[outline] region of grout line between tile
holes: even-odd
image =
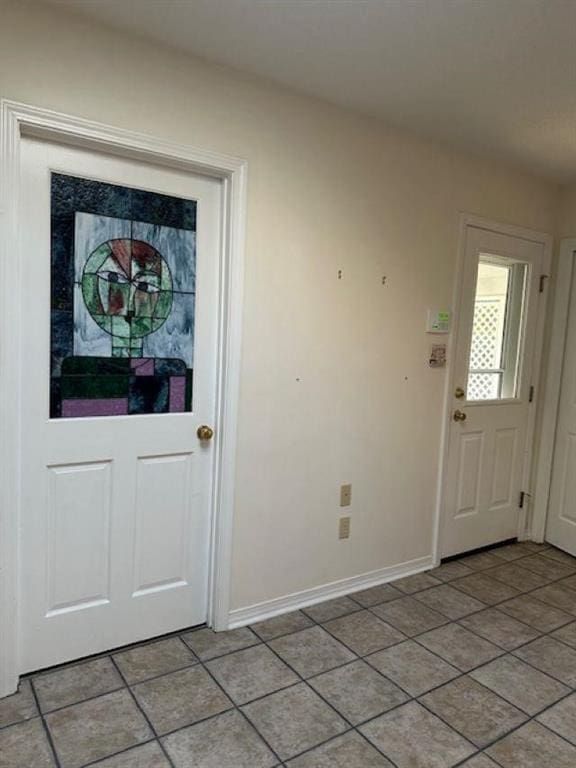
[[[54,763],[57,768],[61,768],[61,765],[59,757],[53,741],[52,736],[47,723],[41,710],[36,690],[35,689],[33,681],[31,679],[31,687],[38,711],[41,722],[46,735],[49,746],[53,755]]]
[[[164,746],[158,737],[156,730],[147,714],[141,706],[131,688],[127,684],[123,674],[121,670],[116,663],[112,656],[111,660],[117,670],[119,675],[123,679],[127,689],[135,705],[146,721],[160,748],[167,760],[171,768],[175,768],[174,764],[164,747]]]
[[[360,660],[366,662],[372,656],[382,651],[408,641],[413,641],[431,653],[443,662],[454,666],[449,662],[438,654],[423,645],[418,639],[431,630],[426,630],[411,637],[407,636],[398,642],[361,656],[323,625],[332,619],[328,619],[323,623],[315,619],[307,614],[305,609],[302,609],[302,613],[312,622],[312,626],[291,631],[265,641],[254,630],[253,632],[256,641],[245,648],[254,647],[261,644],[266,647],[290,669],[297,676],[298,681],[290,685],[259,697],[248,702],[246,704],[263,699],[278,692],[304,683],[310,689],[346,723],[349,727],[344,731],[319,744],[317,744],[302,752],[290,757],[287,762],[301,755],[306,754],[331,741],[346,734],[353,732],[357,733],[380,753],[384,755],[389,761],[393,762],[391,758],[365,737],[358,729],[370,722],[414,701],[443,722],[462,737],[469,741],[466,737],[436,714],[429,709],[418,697],[413,696],[395,681],[390,679],[377,669],[370,664],[370,668],[376,672],[384,679],[404,692],[408,697],[407,701],[401,703],[375,716],[354,725],[328,701],[317,691],[308,682],[326,673],[352,664]],[[307,678],[305,678],[299,673],[270,646],[270,642],[279,638],[289,635],[293,635],[306,629],[310,629],[315,626],[320,627],[343,646],[353,653],[355,658],[336,666],[331,669],[320,672]],[[142,743],[150,743],[154,741],[159,744],[160,748],[171,766],[174,768],[174,764],[167,753],[150,720],[138,702],[130,686],[115,661],[113,655],[132,648],[139,648],[161,640],[173,637],[178,637],[189,649],[193,651],[183,638],[183,634],[189,634],[204,628],[203,625],[195,628],[180,630],[163,636],[151,638],[140,643],[134,643],[112,651],[77,660],[71,664],[61,665],[29,675],[23,676],[23,679],[29,679],[31,684],[31,688],[43,727],[46,733],[53,756],[57,768],[62,768],[51,736],[49,728],[45,719],[45,715],[52,713],[41,713],[37,694],[34,685],[34,680],[39,677],[62,666],[76,666],[93,659],[109,657],[134,702],[148,724],[155,738]],[[481,749],[478,748],[470,742],[477,751],[457,765],[462,765],[475,755],[481,754],[487,749],[494,744],[518,730],[528,723],[534,721],[563,741],[573,747],[575,746],[562,736],[549,729],[543,724],[535,719],[550,709],[574,694],[576,686],[570,685],[570,690],[567,694],[532,716],[527,713],[515,704],[501,695],[500,698],[523,712],[527,717],[526,721],[500,736],[492,742]],[[390,600],[382,601],[384,602],[373,606],[363,606],[354,599],[353,594],[348,596],[358,607],[343,615],[335,618],[343,618],[358,613],[363,610],[369,612],[385,624],[399,631],[394,625],[387,622],[380,616],[373,611],[374,608],[390,603],[403,598],[412,598],[417,600],[426,607],[430,607],[418,599],[417,595],[436,587],[426,587],[425,589],[410,593],[402,593]],[[502,563],[481,569],[473,569],[473,573],[468,575],[485,575],[490,578],[495,578],[490,576],[490,571],[496,568],[505,565],[515,565],[526,568],[537,575],[547,580],[546,586],[552,585],[562,581],[570,576],[568,575],[563,575],[557,578],[550,580],[550,578],[530,569],[529,566],[523,566],[522,561],[527,558],[542,554],[539,552],[531,552],[513,560],[506,560],[502,557]],[[513,655],[516,659],[515,651],[520,649],[539,639],[546,637],[551,637],[552,633],[557,631],[558,627],[544,631],[536,628],[512,616],[509,616],[532,630],[537,632],[539,637],[522,644],[511,650],[506,649],[493,641],[482,636],[467,627],[462,627],[486,642],[490,643],[497,649],[502,652],[497,658],[501,658],[504,655]],[[217,655],[210,659],[203,660],[199,658],[197,663],[195,662],[175,670],[149,678],[142,682],[162,677],[173,672],[199,665],[203,668],[225,694],[229,697],[226,691],[206,666],[207,662],[227,656],[240,650],[246,650],[244,648]],[[534,589],[522,592],[519,589],[517,597],[525,596],[538,601],[544,605],[564,613],[570,620],[566,622],[565,626],[576,620],[576,616],[533,595],[532,593],[543,587],[535,587]],[[487,604],[483,603],[481,608],[457,619],[452,619],[446,616],[446,624],[440,626],[448,626],[455,623],[458,626],[462,626],[459,622],[463,619],[488,609],[498,609],[498,607],[514,598],[507,598],[495,604]],[[275,758],[279,761],[278,766],[284,765],[279,756],[247,716],[242,710],[243,705],[236,705],[233,701],[231,708],[224,711],[228,712],[235,708],[247,721],[271,751]],[[469,675],[469,672],[482,668],[495,659],[491,659],[479,665],[468,671],[458,670],[460,674],[447,683],[443,683],[431,689],[420,695],[420,697],[424,696],[443,686],[461,678]],[[163,735],[163,737],[222,715],[225,712],[216,714],[182,727]],[[463,591],[458,589],[457,585],[453,584],[454,579],[450,581],[440,581],[437,586],[452,586],[462,594],[468,597],[475,597]],[[106,695],[114,691],[108,691],[94,697],[90,697],[66,706],[74,706]],[[552,638],[567,648],[576,652],[574,647],[564,642],[561,638],[554,637]],[[522,661],[542,674],[548,674],[523,659]],[[558,561],[553,558],[547,557],[550,561],[558,564],[564,566],[565,564]],[[121,754],[139,745],[138,744],[114,754]],[[494,695],[499,696],[495,691],[483,686]],[[85,765],[90,766],[97,764],[98,760]],[[52,712],[58,711],[67,707],[61,707],[51,711]],[[574,567],[572,575],[576,575],[576,569]],[[497,584],[505,583],[496,579]],[[558,679],[548,675],[553,681]],[[16,725],[26,720],[11,724]],[[564,585],[568,589],[573,589],[567,585]],[[441,615],[445,616],[441,611],[437,611]],[[559,680],[566,685],[565,681]],[[122,688],[117,688],[116,690],[122,690]],[[481,685],[478,681],[474,681]]]

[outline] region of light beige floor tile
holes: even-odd
[[[394,585],[397,589],[406,594],[413,594],[435,586],[438,586],[442,583],[429,572],[412,575],[401,579],[394,582]]]
[[[576,559],[568,553],[553,547],[551,547],[542,552],[542,556],[547,557],[561,563],[576,569]]]
[[[237,629],[221,632],[215,632],[211,629],[206,628],[183,634],[182,639],[202,661],[207,660],[251,646],[260,642],[259,638],[247,627],[242,627]]]
[[[527,592],[547,585],[549,580],[532,571],[522,567],[521,563],[513,562],[489,570],[485,573],[491,578],[513,587],[521,593]]]
[[[537,638],[540,634],[534,629],[495,608],[492,608],[460,619],[459,624],[480,636],[509,651]]]
[[[514,654],[534,667],[571,686],[576,688],[576,650],[550,637],[542,637],[514,651]]]
[[[410,596],[390,603],[373,608],[373,612],[389,624],[399,630],[404,634],[411,637],[448,623],[449,619],[443,615],[429,608]]]
[[[31,685],[29,680],[23,680],[20,684],[17,692],[7,697],[0,699],[0,728],[30,719],[38,714],[36,703],[32,692]]]
[[[416,697],[459,676],[461,672],[451,665],[434,654],[413,641],[408,641],[384,650],[367,657],[366,661],[412,696]]]
[[[44,728],[39,718],[34,718],[0,730],[0,765],[4,768],[55,768],[55,765]]]
[[[463,676],[421,697],[420,701],[458,732],[479,748],[483,748],[520,725],[528,719],[527,715],[497,695],[467,676]]]
[[[561,736],[576,746],[576,694],[572,694],[546,711],[539,715],[537,719],[548,728]]]
[[[486,605],[478,600],[466,594],[450,585],[445,584],[416,594],[414,598],[428,607],[444,615],[451,620],[456,620],[477,611],[485,609]]]
[[[573,768],[576,764],[576,748],[546,728],[533,721],[528,723],[485,750],[503,768]]]
[[[576,590],[570,588],[559,583],[554,583],[541,588],[531,593],[531,597],[571,614],[576,616]]]
[[[279,762],[254,729],[238,711],[234,710],[179,731],[164,738],[163,743],[176,768],[271,768]]]
[[[242,709],[259,732],[276,753],[285,761],[332,738],[345,731],[348,727],[345,721],[308,686],[303,683],[245,705]]]
[[[568,577],[576,572],[576,567],[569,566],[563,563],[559,563],[542,554],[538,554],[525,558],[521,562],[523,567],[551,580],[556,580]]]
[[[450,582],[452,586],[486,604],[487,605],[493,605],[518,596],[519,591],[509,585],[489,577],[490,571],[479,573]]]
[[[470,673],[470,676],[524,711],[533,716],[560,699],[570,693],[570,688],[544,673],[537,670],[512,655],[508,655],[499,658]]]
[[[346,596],[319,603],[305,608],[303,612],[315,621],[320,623],[360,610],[360,606],[356,601]]]
[[[551,635],[552,637],[561,641],[575,648],[576,648],[576,621],[555,631]]]
[[[218,658],[206,663],[207,668],[236,704],[244,704],[252,700],[299,682],[300,678],[266,646],[259,645]]]
[[[533,554],[533,549],[525,544],[520,542],[515,543],[494,548],[491,552],[494,556],[498,557],[506,561],[513,561],[529,555]]]
[[[362,611],[324,623],[324,628],[354,652],[361,656],[368,654],[405,640],[406,636],[390,625],[386,623],[369,611]]]
[[[301,611],[294,612],[285,614],[251,625],[251,629],[264,641],[268,641],[287,634],[307,628],[313,625],[313,621]]]
[[[457,578],[461,578],[474,573],[474,570],[458,561],[449,561],[430,571],[430,574],[435,578],[443,582],[449,582]]]
[[[362,606],[366,608],[395,600],[403,596],[403,592],[396,588],[396,584],[387,584],[379,585],[352,594],[351,598]]]
[[[309,677],[332,669],[355,659],[356,655],[339,642],[321,627],[317,626],[305,630],[278,638],[269,643],[270,647],[292,668],[303,677]]]
[[[232,703],[206,671],[198,665],[135,685],[134,694],[158,734],[164,734],[222,712],[230,708]]]
[[[151,739],[153,735],[145,719],[134,702],[128,690],[124,689],[55,711],[47,715],[46,719],[62,768],[79,768],[87,763],[102,759]]]
[[[410,702],[360,727],[361,732],[399,768],[451,768],[462,761],[476,750],[473,745],[416,702]]]
[[[170,764],[159,744],[154,741],[128,750],[120,754],[92,764],[89,768],[171,768]]]
[[[37,695],[41,710],[47,712],[85,700],[121,688],[124,684],[112,662],[107,656],[98,659],[62,667],[50,672],[40,674],[33,678],[33,684]]]
[[[393,683],[386,679],[374,669],[362,661],[357,661],[313,678],[308,681],[311,686],[315,690],[351,723],[355,725],[381,714],[398,705],[407,701],[409,697]]]
[[[461,768],[500,768],[494,761],[484,754],[481,754],[474,757],[462,764]]]
[[[450,624],[445,627],[441,627],[418,637],[418,642],[462,671],[467,672],[503,654],[502,650],[490,642],[479,637],[456,624]]]
[[[287,768],[394,768],[392,764],[373,747],[358,733],[350,732],[338,737],[311,751],[286,763]]]
[[[126,650],[114,655],[114,659],[128,684],[132,685],[150,678],[171,672],[197,663],[196,657],[180,638],[174,637],[154,642],[145,644]]]
[[[490,552],[486,551],[464,557],[456,561],[465,565],[475,571],[479,571],[494,567],[502,564],[502,558],[496,556]]]
[[[529,595],[521,595],[521,596],[500,604],[497,609],[532,627],[541,632],[549,632],[558,628],[570,622],[573,618],[570,614],[548,605],[544,604],[540,601],[533,598]]]

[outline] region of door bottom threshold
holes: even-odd
[[[441,559],[441,563],[445,563],[465,557],[470,556],[501,547],[507,546],[511,544],[517,543],[518,539],[516,537],[497,542],[473,549],[464,551],[460,553],[448,556]]]

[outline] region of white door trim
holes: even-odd
[[[433,548],[434,565],[438,565],[440,561],[441,544],[440,540],[445,502],[445,487],[448,459],[450,423],[450,417],[453,407],[453,392],[456,384],[455,377],[454,352],[457,347],[457,332],[459,325],[460,302],[465,262],[466,231],[469,226],[542,244],[544,248],[544,273],[549,274],[551,265],[553,237],[549,234],[513,225],[500,223],[471,214],[461,213],[459,219],[458,252],[452,299],[452,333],[449,341],[448,356],[448,366],[444,393],[443,422],[441,436],[436,503]],[[533,406],[529,411],[529,421],[527,426],[526,445],[523,468],[524,487],[529,488],[531,484],[531,471],[533,456],[533,446],[536,421],[536,408],[540,387],[537,377],[540,370],[543,346],[548,289],[543,295],[538,311],[533,367],[535,392]],[[518,539],[527,538],[530,532],[526,530],[526,514],[519,516]]]
[[[10,320],[16,315],[19,292],[18,235],[18,206],[20,143],[22,136],[35,136],[218,178],[223,184],[223,225],[219,325],[219,342],[216,405],[217,434],[211,528],[208,623],[219,631],[228,628],[236,440],[239,383],[244,259],[244,242],[247,164],[244,160],[228,155],[163,141],[152,137],[52,111],[3,99],[0,108],[0,697],[14,692],[18,681],[17,596],[18,592],[19,498],[20,448],[19,443],[19,376],[6,374],[19,369],[20,342],[19,331]]]
[[[542,409],[540,437],[537,455],[533,508],[532,531],[533,538],[541,543],[544,539],[547,519],[554,453],[566,338],[571,300],[571,292],[574,269],[576,265],[576,238],[561,240],[556,273],[554,277],[554,298],[552,322]]]

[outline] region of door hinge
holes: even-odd
[[[543,293],[544,291],[546,280],[548,280],[550,276],[546,274],[542,274],[540,277],[539,284],[539,293]]]
[[[529,395],[528,402],[531,403],[533,402],[534,398],[534,385],[531,385],[529,391]]]

